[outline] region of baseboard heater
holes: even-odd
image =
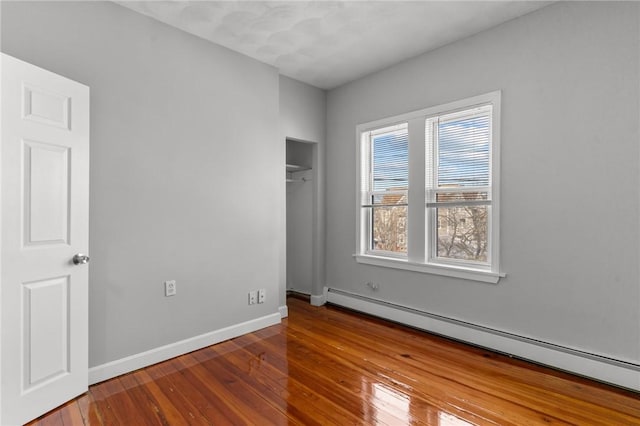
[[[530,361],[635,391],[640,391],[640,364],[624,361],[563,346],[447,317],[336,289],[328,288],[326,302],[365,313],[466,343],[481,347],[510,356]]]

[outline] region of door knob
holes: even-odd
[[[75,265],[85,264],[89,263],[90,259],[90,257],[86,255],[79,253],[75,255],[74,255],[72,260]]]

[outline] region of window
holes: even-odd
[[[388,256],[406,255],[407,249],[406,245],[407,237],[406,221],[407,215],[408,167],[408,130],[406,124],[395,125],[368,132],[367,136],[369,141],[366,145],[365,176],[363,180],[364,187],[363,196],[363,207],[367,212],[367,251],[384,253]]]
[[[358,250],[355,256],[358,262],[497,283],[500,276],[499,261],[499,142],[500,92],[491,93],[358,126],[359,149]]]

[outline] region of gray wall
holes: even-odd
[[[635,3],[584,3],[562,2],[328,92],[327,123],[327,286],[540,340],[636,363],[640,361],[639,226],[639,162],[640,82],[639,5]],[[501,264],[507,276],[496,285],[357,264],[351,256],[356,251],[355,224],[355,129],[358,124],[492,91],[502,89],[502,149]],[[365,285],[369,280],[381,285],[375,294]]]
[[[284,76],[280,76],[279,80],[280,86],[280,115],[282,132],[286,137],[309,142],[323,143],[325,141],[326,125],[326,93],[325,91]]]
[[[287,183],[287,204],[286,232],[286,246],[282,249],[286,254],[286,272],[287,282],[281,282],[282,289],[288,288],[315,295],[321,295],[324,286],[325,218],[325,180],[324,176],[325,164],[326,98],[326,92],[287,77],[280,76],[280,108],[281,130],[283,145],[286,138],[299,141],[310,142],[309,147],[312,153],[311,170],[303,174],[312,181],[304,183]],[[304,175],[298,174],[298,179]]]
[[[635,3],[560,3],[331,91],[327,101],[327,285],[370,296],[366,281],[380,283],[376,298],[558,344],[634,362],[640,361],[639,223],[639,5]],[[281,77],[271,68],[109,3],[2,3],[2,51],[91,86],[91,185],[90,366],[96,365],[274,312],[284,301],[284,138],[289,137],[324,143],[324,92]],[[355,250],[355,128],[356,124],[498,89],[503,90],[502,169],[502,266],[508,277],[493,285],[359,265],[351,258]],[[245,304],[248,289],[268,288],[267,304],[251,307]],[[178,296],[163,298],[162,281],[177,279]]]
[[[285,142],[280,140],[278,72],[270,67],[167,26],[109,2],[33,3],[2,2],[2,52],[86,84],[91,87],[90,310],[90,366],[96,365],[276,312],[279,300],[279,281],[284,262],[280,249],[285,235],[278,223],[284,215],[283,163]],[[266,287],[268,299],[264,305],[247,306],[247,291]],[[177,279],[177,296],[164,298],[163,281]]]

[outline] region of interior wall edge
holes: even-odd
[[[322,295],[313,295],[313,293],[310,297],[310,304],[313,306],[323,306],[326,302],[326,298]]]
[[[282,319],[288,317],[288,307],[285,305],[281,306],[279,306],[278,310]]]

